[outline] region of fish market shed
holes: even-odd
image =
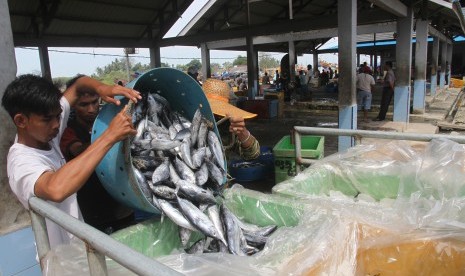
[[[463,34],[465,27],[461,1],[426,0],[420,1],[407,0],[369,1],[344,0],[334,1],[301,0],[297,1],[277,0],[262,1],[256,0],[208,1],[203,8],[177,37],[163,40],[163,36],[193,1],[172,0],[168,1],[130,1],[126,0],[110,1],[75,0],[71,1],[16,1],[0,0],[0,39],[1,43],[0,52],[0,92],[16,76],[16,64],[13,47],[39,47],[43,76],[51,78],[47,47],[105,47],[150,48],[152,67],[161,66],[160,47],[179,45],[196,46],[202,48],[202,64],[209,65],[209,51],[219,49],[247,51],[249,87],[253,87],[250,97],[258,90],[258,51],[278,51],[289,53],[289,71],[292,75],[297,54],[314,53],[314,65],[318,60],[318,49],[330,38],[339,36],[339,56],[340,77],[339,98],[339,128],[356,129],[355,72],[357,35],[365,35],[395,32],[397,36],[396,54],[398,79],[394,109],[394,121],[408,122],[409,112],[412,54],[413,50],[411,39],[415,28],[417,40],[425,42],[430,35],[434,39],[433,56],[437,63],[440,58],[443,68],[446,60],[451,60],[453,48],[453,37]],[[3,233],[9,233],[29,226],[27,215],[12,197],[8,184],[5,166],[2,166],[0,188],[3,199],[0,211]],[[426,74],[427,53],[424,47],[416,46],[415,51],[416,61],[415,80],[415,98],[424,99]],[[5,164],[7,151],[13,140],[15,131],[10,119],[2,108],[0,115],[4,123],[0,135],[2,164]],[[339,145],[342,150],[354,144],[349,137],[340,137]],[[204,76],[209,76],[208,66],[204,66]],[[16,221],[21,216],[27,220]],[[444,73],[438,77],[443,81]]]

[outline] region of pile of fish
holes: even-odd
[[[219,204],[227,174],[225,164],[224,152],[218,136],[213,130],[213,123],[204,117],[198,107],[191,122],[177,111],[172,111],[167,100],[156,93],[147,93],[144,97],[135,107],[133,114],[133,122],[137,129],[137,133],[131,142],[131,154],[134,175],[146,199],[179,226],[180,239],[187,253],[211,252],[227,252],[237,255],[251,255],[261,250],[270,234],[275,230],[276,226],[261,227],[243,222],[234,215],[224,204]],[[193,231],[201,232],[205,237],[186,249]]]

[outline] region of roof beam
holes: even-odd
[[[454,43],[453,42],[453,41],[438,30],[432,26],[430,24],[428,27],[428,33],[432,36],[436,37],[440,40],[444,41],[450,44]]]
[[[398,0],[367,0],[382,9],[391,13],[399,17],[406,17],[407,15],[407,6]]]
[[[300,41],[336,37],[338,36],[338,28],[331,28],[329,29],[324,29],[307,31],[288,33],[277,34],[265,36],[257,36],[253,38],[253,44],[255,45],[276,43],[292,41]],[[396,31],[396,22],[390,22],[388,23],[381,23],[377,24],[361,25],[357,27],[357,33],[358,35],[374,33],[382,33]],[[245,38],[238,38],[236,39],[223,40],[208,42],[207,45],[208,49],[218,49],[242,46],[246,46]]]

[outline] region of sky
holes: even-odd
[[[52,77],[69,77],[79,74],[83,74],[90,75],[95,73],[97,67],[103,67],[111,62],[116,58],[120,58],[124,57],[123,48],[65,48],[49,47],[49,55]],[[170,65],[186,64],[193,59],[201,59],[201,51],[198,47],[174,46],[160,48],[161,57],[161,61]],[[17,67],[17,75],[31,73],[36,74],[40,74],[40,62],[37,48],[15,48]],[[204,5],[209,0],[194,0],[193,3],[170,30],[165,37],[172,37],[177,35],[181,30]],[[210,62],[222,64],[227,61],[231,62],[240,55],[245,57],[247,52],[239,51],[210,50]],[[148,48],[138,48],[138,53],[131,58],[136,62],[140,62],[146,64],[150,63],[149,52]],[[297,64],[305,65],[313,63],[313,58],[311,54],[306,54],[297,58]],[[337,56],[333,54],[327,54],[320,57],[329,62],[337,62]],[[285,53],[268,53],[277,60],[281,60]],[[337,40],[332,40],[329,44],[337,44]]]

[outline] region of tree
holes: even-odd
[[[188,64],[186,64],[187,69],[188,68],[192,66],[195,67],[199,70],[203,67],[202,66],[201,62],[197,59],[195,59],[191,60]]]
[[[240,55],[233,61],[233,66],[240,65],[247,65],[247,57],[244,57]]]
[[[274,68],[278,67],[280,63],[279,62],[278,60],[274,58],[269,54],[264,53],[263,55],[259,56],[259,66],[260,70],[264,71],[270,68]]]
[[[232,63],[227,61],[228,62],[224,62],[223,64],[223,68],[225,71],[229,71],[233,66],[233,65]]]

